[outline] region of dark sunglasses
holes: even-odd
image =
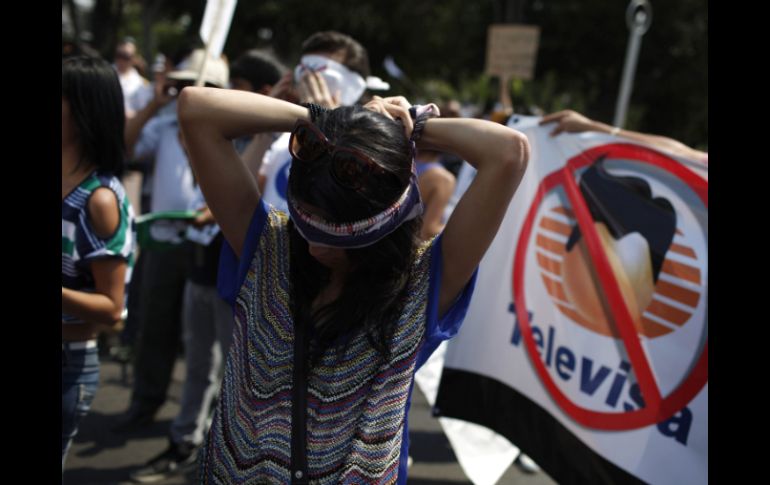
[[[387,174],[386,170],[363,153],[355,149],[335,146],[328,139],[313,123],[303,120],[298,120],[291,134],[289,145],[289,152],[294,159],[303,162],[312,162],[327,154],[331,156],[332,161],[331,168],[331,173],[336,182],[343,186],[353,190],[360,190],[365,184],[370,176],[374,174],[380,175]]]

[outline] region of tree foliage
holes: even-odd
[[[239,1],[224,52],[231,58],[252,47],[271,47],[289,67],[296,62],[302,40],[318,30],[337,30],[350,34],[368,48],[373,73],[391,83],[393,93],[421,96],[433,95],[452,96],[488,107],[498,96],[497,80],[483,75],[488,25],[512,19],[541,27],[541,34],[534,81],[513,81],[510,86],[516,112],[573,108],[601,121],[612,122],[628,40],[625,18],[626,0],[393,0],[388,2],[356,0],[317,1],[299,0]],[[673,137],[703,149],[708,145],[708,9],[705,0],[651,1],[654,13],[650,30],[643,36],[626,127]],[[141,12],[153,5],[155,19],[142,19],[153,26],[155,47],[168,51],[196,37],[205,4],[202,0],[96,0],[112,7],[123,4],[120,35],[131,34],[143,43]],[[386,56],[392,56],[419,91],[387,75],[382,63]]]

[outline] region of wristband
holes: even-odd
[[[309,111],[311,121],[315,123],[315,122],[319,115],[330,110],[314,103],[302,103],[301,106],[306,107]]]

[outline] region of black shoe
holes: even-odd
[[[122,433],[136,430],[147,426],[153,422],[157,409],[152,410],[139,408],[131,406],[119,419],[118,423],[110,429],[117,433]]]
[[[181,474],[194,467],[197,456],[196,447],[192,445],[180,444],[171,443],[168,449],[159,455],[152,459],[143,467],[131,474],[131,480],[138,483],[153,483],[174,476]]]

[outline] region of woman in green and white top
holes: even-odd
[[[89,408],[98,384],[99,367],[96,337],[101,329],[115,326],[120,320],[124,305],[125,289],[134,260],[133,211],[117,176],[121,171],[124,153],[123,135],[124,113],[122,91],[115,71],[103,60],[85,57],[72,57],[62,62],[62,471],[67,450],[77,432],[78,424]]]

